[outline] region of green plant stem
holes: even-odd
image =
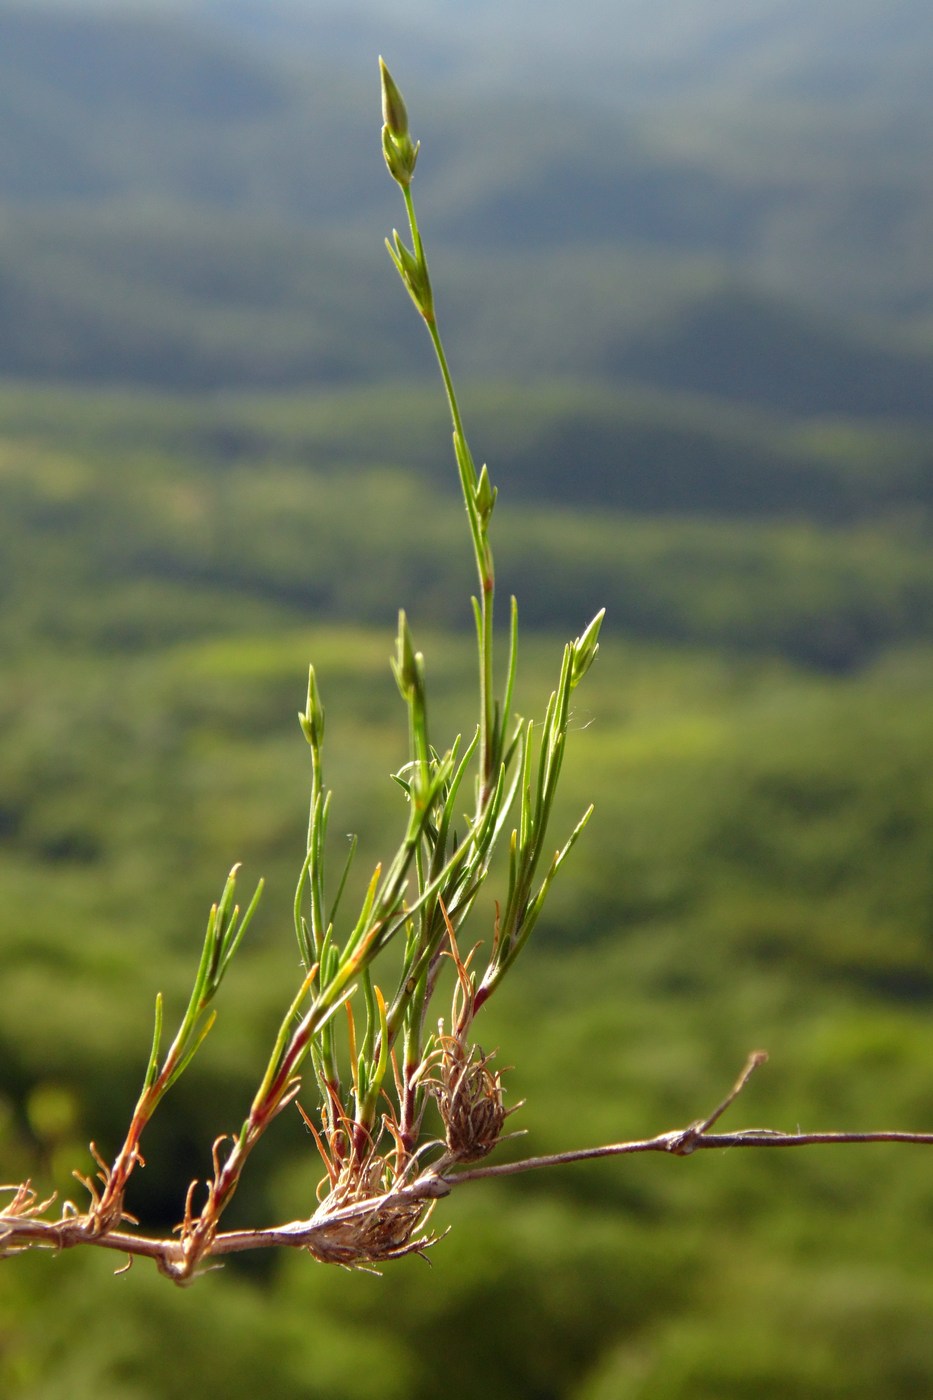
[[[478,810],[484,806],[495,779],[496,753],[493,640],[495,583],[492,553],[488,541],[488,532],[479,514],[475,498],[477,480],[468,445],[459,403],[433,306],[433,300],[430,306],[419,306],[435,352],[449,407],[454,434],[454,442],[466,510],[469,519],[479,586],[478,642],[480,657],[480,788],[478,796]],[[428,277],[428,267],[410,185],[405,185],[402,191],[410,228],[414,254]]]

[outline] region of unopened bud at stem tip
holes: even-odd
[[[383,59],[379,58],[382,87],[382,104],[383,120],[391,135],[399,141],[408,136],[409,128],[407,110],[403,99]]]

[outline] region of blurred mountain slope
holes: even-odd
[[[855,371],[863,385],[903,380],[901,398],[880,392],[879,411],[911,412],[928,393],[928,369],[911,362],[933,340],[933,176],[927,156],[932,103],[904,71],[933,53],[928,24],[909,6],[884,7],[884,42],[874,42],[881,7],[862,3],[863,39],[838,50],[838,7],[817,22],[792,5],[766,5],[758,24],[738,25],[738,7],[721,5],[671,34],[665,60],[657,23],[624,5],[611,21],[594,1],[560,79],[555,60],[566,31],[554,7],[545,7],[533,32],[550,55],[534,92],[522,87],[517,56],[510,74],[483,78],[482,100],[448,68],[469,62],[448,30],[449,64],[428,61],[429,39],[407,41],[403,9],[397,41],[415,111],[430,114],[430,137],[422,156],[421,212],[436,249],[450,251],[450,300],[461,263],[472,307],[499,306],[500,288],[533,255],[538,300],[578,297],[585,311],[637,297],[644,260],[654,260],[662,312],[675,287],[685,291],[680,359],[693,357],[695,282],[704,269],[742,302],[753,340],[788,339],[785,366],[820,355],[833,379],[834,338],[883,346],[905,357]],[[328,8],[235,5],[115,8],[10,4],[0,8],[0,291],[8,342],[1,369],[10,374],[146,379],[154,371],[134,353],[134,314],[151,325],[156,343],[181,291],[198,317],[224,310],[223,342],[249,342],[301,346],[302,332],[272,315],[266,328],[242,323],[242,287],[251,306],[315,317],[308,294],[344,276],[368,314],[384,315],[368,273],[319,254],[315,236],[327,233],[378,258],[380,236],[398,217],[391,187],[381,174],[370,47],[362,31],[348,56],[337,33],[349,20]],[[700,72],[707,49],[719,56],[703,95],[682,75],[676,97],[607,102],[598,80],[573,69],[573,53],[612,54],[622,66],[655,33],[659,57],[646,69],[658,78],[681,49]],[[783,392],[781,354],[771,354],[765,393],[758,373],[750,397],[794,406],[800,387]],[[820,86],[813,74],[856,59],[871,71],[876,101],[855,80]],[[538,343],[585,340],[590,327],[560,310]],[[71,302],[88,301],[89,349],[76,357]],[[799,351],[787,324],[801,318],[834,323]],[[103,355],[95,367],[92,343],[108,339],[128,346],[122,376]],[[221,362],[192,372],[194,384],[242,376]],[[483,337],[490,370],[510,333],[501,324]],[[567,366],[518,359],[510,342],[507,359],[518,375]],[[613,287],[612,259],[640,258]],[[715,355],[720,332],[715,314],[703,323]],[[631,371],[609,346],[602,369]],[[325,333],[340,339],[340,317],[330,310]],[[172,286],[169,265],[188,270],[183,288]],[[180,364],[174,345],[147,358]],[[471,34],[478,43],[485,6],[476,6]],[[650,345],[643,364],[666,383]],[[524,4],[499,22],[518,29]],[[597,326],[586,374],[601,354]],[[297,373],[328,373],[313,357]],[[279,43],[260,43],[257,34],[277,28]],[[770,54],[775,72],[767,82],[758,71]],[[267,366],[256,375],[265,384],[283,370]],[[676,330],[676,307],[659,333]],[[477,287],[475,257],[488,259]]]

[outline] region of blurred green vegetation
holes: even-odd
[[[473,36],[437,39],[438,17],[423,13],[394,32],[420,108],[432,117],[420,203],[456,364],[473,377],[565,375],[699,393],[787,412],[931,417],[933,286],[929,256],[933,195],[928,173],[930,23],[912,0],[864,0],[857,21],[834,0],[815,16],[799,10],[748,21],[738,0],[670,25],[647,63],[636,57],[649,17],[632,24],[614,6],[570,36],[552,3],[523,23],[517,4],[496,18],[512,37],[471,62]],[[204,389],[370,381],[426,364],[424,344],[386,274],[376,229],[390,229],[397,210],[382,171],[370,75],[385,26],[362,5],[351,46],[324,6],[269,17],[271,7],[193,0],[184,8],[5,0],[0,7],[0,376]],[[296,38],[269,47],[255,38],[276,21]]]
[[[566,632],[606,599],[611,611],[599,662],[580,692],[563,798],[566,822],[591,798],[598,810],[513,981],[489,1007],[482,1043],[497,1046],[526,1137],[504,1150],[539,1152],[641,1135],[688,1122],[718,1100],[753,1046],[773,1053],[729,1119],[784,1128],[929,1127],[933,916],[933,680],[925,438],[899,428],[785,424],[759,455],[769,424],[680,401],[619,401],[564,384],[551,393],[475,391],[479,439],[502,439],[501,581],[523,599],[522,707],[540,714]],[[145,1061],[154,991],[181,1008],[209,905],[234,859],[269,885],[257,923],[224,988],[217,1029],[152,1126],[131,1205],[149,1225],[172,1228],[189,1179],[206,1172],[212,1138],[238,1124],[298,969],[288,913],[305,826],[306,750],[294,718],[313,659],[326,701],[335,847],[358,831],[363,872],[405,817],[389,773],[404,759],[405,718],[387,665],[397,604],[408,606],[427,664],[439,739],[470,726],[473,707],[468,558],[434,407],[401,390],[291,398],[180,398],[7,389],[0,401],[0,635],[0,877],[3,889],[0,1105],[5,1179],[29,1175],[75,1197],[91,1137],[106,1153],[119,1142]],[[406,1259],[382,1279],[325,1269],[302,1256],[244,1259],[179,1294],[140,1262],[121,1280],[106,1257],[16,1259],[0,1273],[0,1386],[28,1400],[252,1394],[274,1369],[277,1396],[540,1396],[909,1396],[933,1378],[926,1238],[933,1211],[925,1153],[854,1148],[605,1162],[458,1192],[436,1215],[452,1232],[424,1263]],[[704,501],[667,437],[671,496],[630,478],[576,506],[560,457],[591,414],[595,466],[603,433],[646,433],[686,423],[710,493]],[[288,1114],[259,1151],[231,1211],[231,1224],[270,1223],[308,1213],[318,1172],[306,1133]],[[743,447],[760,476],[744,496],[733,464]],[[541,462],[542,498],[532,505],[532,460]],[[491,936],[488,906],[475,936]]]
[[[133,649],[256,626],[298,625],[311,617],[389,625],[400,602],[422,626],[469,627],[470,567],[459,546],[463,528],[447,464],[442,411],[422,395],[398,387],[293,396],[192,398],[37,390],[0,394],[0,582],[4,597],[0,635],[12,650],[47,642]],[[475,391],[477,452],[489,447],[504,494],[501,587],[519,596],[527,623],[572,628],[605,603],[615,626],[633,635],[787,656],[825,669],[852,670],[889,645],[931,640],[933,561],[929,547],[933,485],[933,434],[901,425],[777,421],[677,396],[622,397],[564,382],[545,389]]]

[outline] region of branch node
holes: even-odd
[[[742,1071],[729,1093],[705,1119],[695,1121],[686,1128],[666,1134],[663,1139],[667,1151],[678,1156],[689,1156],[696,1148],[698,1139],[709,1132],[742,1092],[754,1071],[766,1062],[768,1058],[767,1051],[757,1050],[750,1054]]]

